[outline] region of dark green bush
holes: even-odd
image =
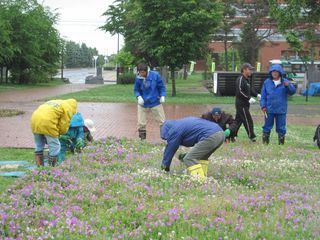
[[[105,65],[104,70],[108,70],[113,71],[114,70],[115,72],[115,67],[113,66],[106,66]]]
[[[121,74],[119,75],[119,79],[118,83],[121,84],[132,84],[136,81],[135,80],[136,75],[132,73],[123,73],[125,74]]]

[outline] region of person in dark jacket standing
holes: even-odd
[[[255,103],[256,101],[252,96],[260,98],[261,97],[250,84],[249,78],[252,74],[254,67],[248,63],[244,63],[241,67],[241,73],[243,74],[236,79],[236,98],[235,102],[236,112],[236,116],[235,120],[237,123],[237,132],[240,127],[242,123],[246,130],[248,136],[251,142],[256,142],[256,136],[254,132],[254,126],[252,118],[249,109],[251,104]]]
[[[166,90],[164,83],[161,77],[158,72],[154,71],[148,71],[148,68],[146,64],[139,64],[137,68],[138,74],[135,80],[134,89],[134,94],[137,99],[138,103],[138,108],[137,112],[138,118],[138,128],[139,136],[141,140],[145,140],[146,138],[147,110],[150,109],[152,112],[156,120],[161,127],[165,119],[165,115],[164,110],[162,104],[165,102]]]
[[[286,127],[286,117],[288,101],[288,96],[293,94],[297,91],[293,85],[289,80],[285,78],[285,73],[280,64],[275,64],[270,67],[269,72],[269,78],[264,81],[261,93],[261,97],[260,106],[265,115],[265,122],[263,128],[263,134],[262,139],[264,144],[269,144],[269,140],[270,132],[273,127],[275,120],[276,124],[276,131],[278,134],[278,141],[279,145],[283,145],[285,141]]]
[[[173,157],[180,145],[187,147],[194,147],[183,157],[183,163],[185,164],[190,175],[197,176],[201,179],[204,179],[207,174],[208,168],[208,159],[212,153],[216,151],[222,144],[224,142],[225,136],[223,131],[219,125],[213,122],[208,121],[204,119],[193,117],[189,117],[181,119],[165,121],[161,129],[161,138],[167,141],[167,144],[165,148],[161,168],[166,171],[170,171],[170,167]]]
[[[231,114],[226,113],[220,109],[222,108],[216,107],[215,107],[210,111],[202,114],[200,118],[205,119],[209,121],[217,123],[224,131],[226,139],[225,138],[226,142],[230,142],[230,140],[235,143],[236,139],[235,133],[236,134],[237,132],[237,124],[235,120],[232,116]]]

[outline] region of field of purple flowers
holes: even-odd
[[[9,239],[190,239],[320,239],[320,233],[320,169],[319,150],[311,146],[303,131],[297,128],[288,135],[288,143],[284,146],[276,146],[276,138],[268,147],[261,144],[249,144],[245,141],[223,145],[210,159],[208,178],[203,184],[183,174],[184,166],[175,158],[172,167],[170,175],[159,170],[162,154],[163,144],[154,145],[143,142],[111,138],[99,141],[87,147],[83,153],[71,157],[59,167],[34,170],[11,186],[0,196],[0,238]]]

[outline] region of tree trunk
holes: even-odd
[[[227,34],[225,34],[224,43],[225,58],[225,71],[228,71],[228,56],[227,41]]]
[[[6,67],[6,75],[5,73],[6,77],[5,75],[6,81],[6,85],[8,82],[8,70],[9,72],[8,67]]]
[[[160,74],[165,83],[168,84],[169,80],[168,82],[169,78],[168,80],[168,75],[167,66],[163,66],[161,67],[160,68]]]
[[[0,70],[1,71],[0,82],[2,85],[3,77],[3,67],[1,67]]]
[[[208,81],[208,65],[206,62],[205,67],[204,76],[206,84]]]
[[[176,96],[176,92],[175,79],[175,73],[174,69],[175,69],[174,67],[170,67],[171,76],[172,86],[172,92],[171,96],[174,96],[172,97]]]
[[[184,71],[183,78],[185,80],[187,80],[188,73],[187,72],[187,64],[184,64],[183,67]]]

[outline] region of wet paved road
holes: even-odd
[[[0,93],[0,102],[1,108],[19,109],[25,111],[25,114],[12,117],[1,118],[0,125],[1,138],[0,139],[0,147],[9,147],[30,148],[34,147],[33,136],[30,129],[30,120],[32,112],[44,101],[38,99],[45,97],[70,92],[80,91],[88,88],[97,87],[96,85],[74,84],[45,89],[33,89]],[[103,138],[108,136],[125,137],[132,139],[137,138],[138,135],[136,127],[137,117],[135,104],[113,103],[84,103],[80,102],[78,106],[78,111],[82,113],[84,117],[92,119],[95,123],[97,131],[95,134],[95,139]],[[288,124],[310,125],[315,126],[320,123],[320,106],[315,106],[289,105]],[[213,105],[170,105],[164,104],[167,119],[175,119],[187,116],[198,116],[202,113],[211,109]],[[160,142],[159,126],[155,123],[151,114],[148,115],[147,136],[147,141]],[[251,109],[253,116],[255,122],[262,122],[263,117],[260,111],[258,105],[253,105]],[[228,112],[234,113],[234,105],[218,105]]]

